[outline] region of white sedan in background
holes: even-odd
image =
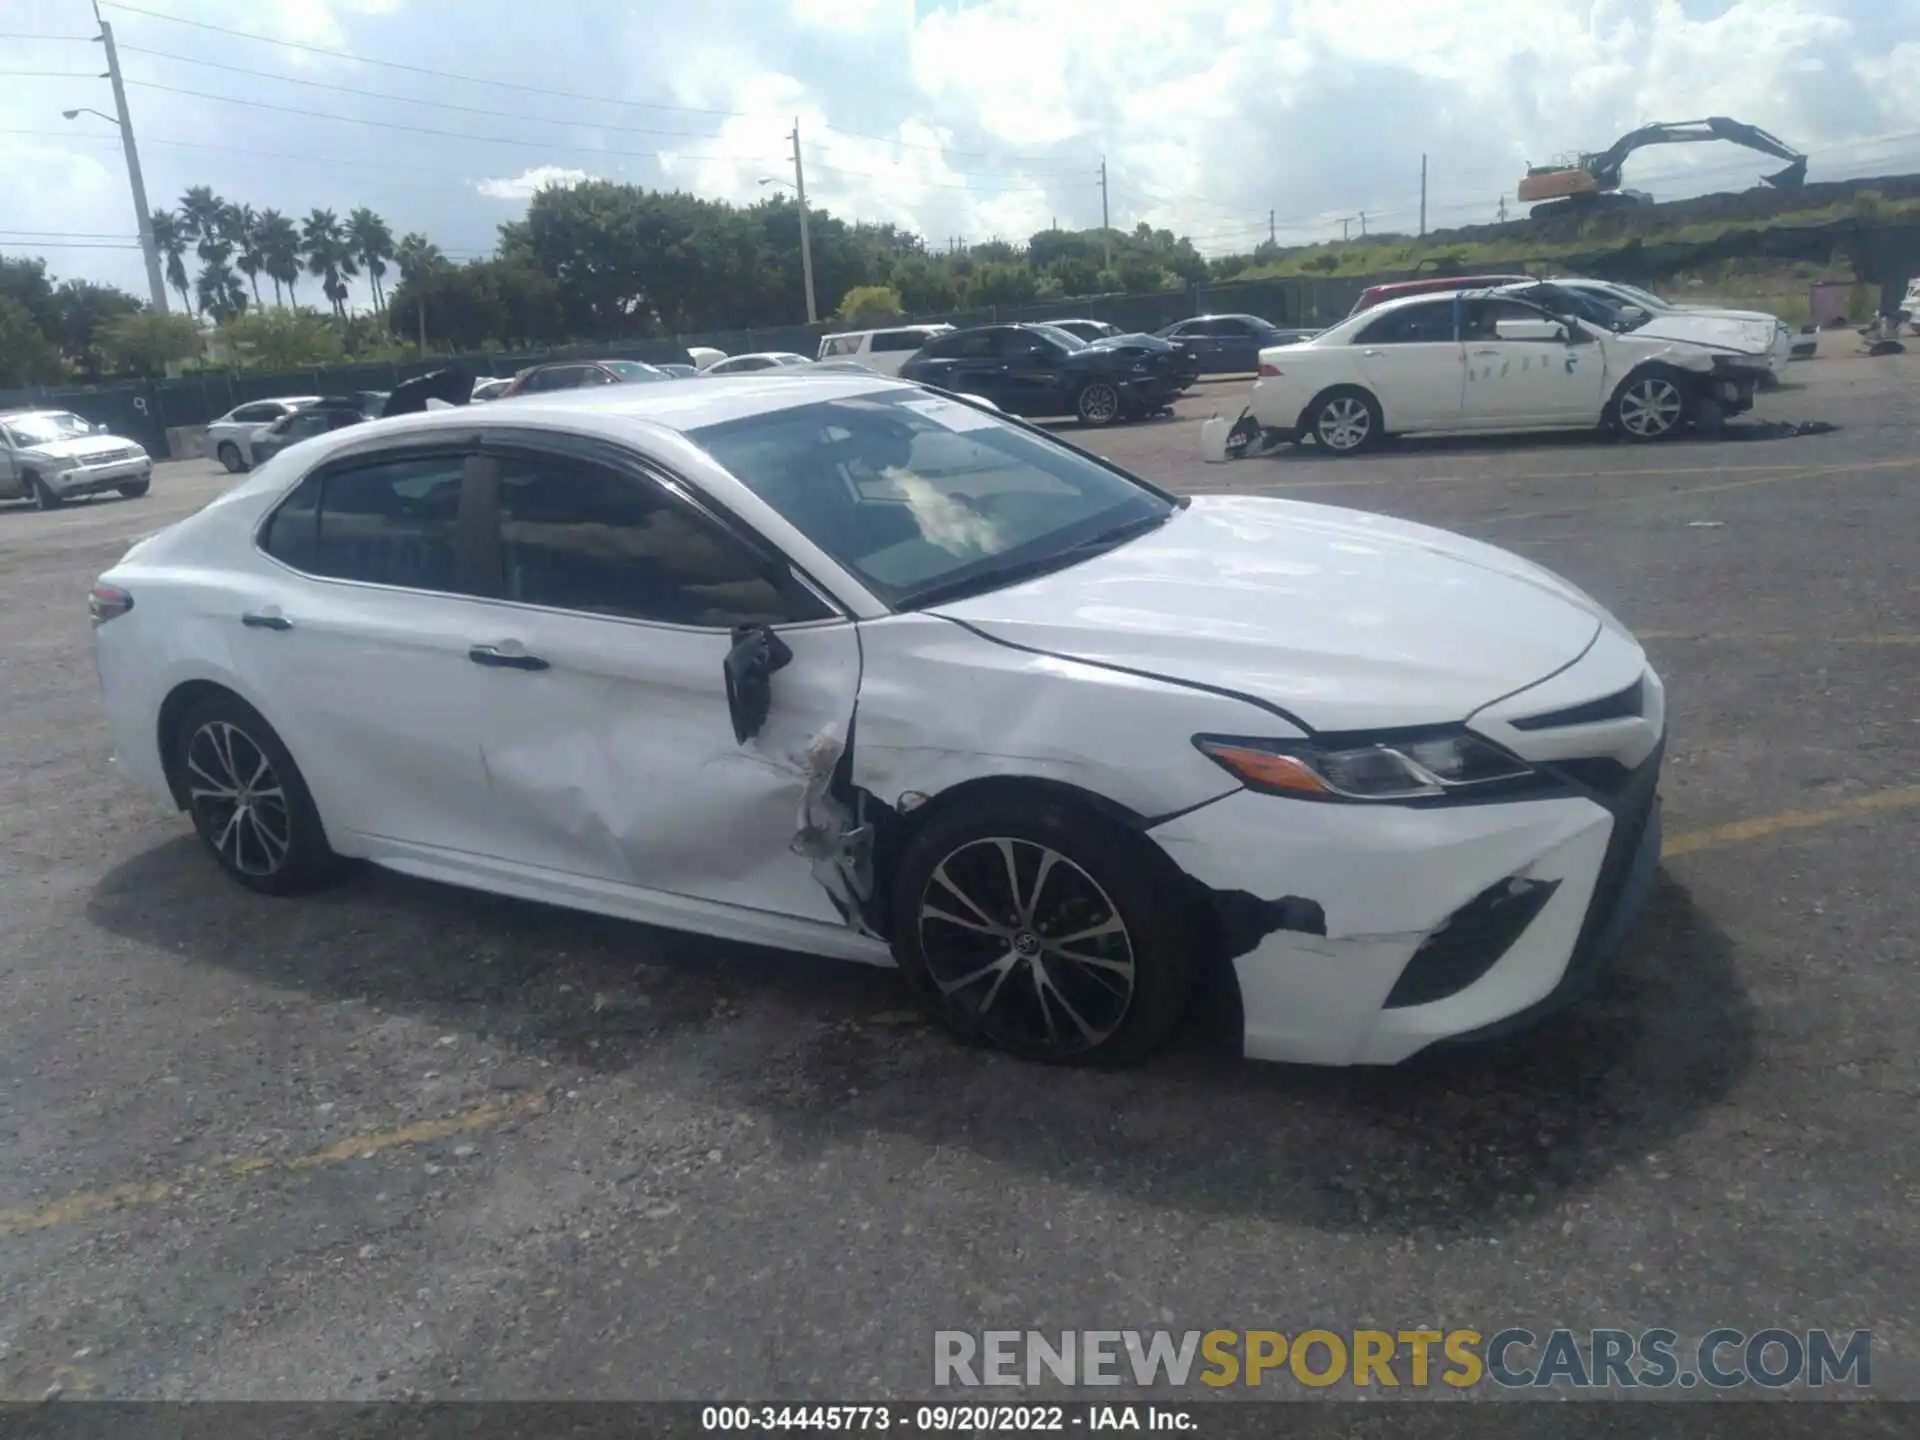
[[[1391,434],[1512,431],[1610,426],[1631,440],[1668,439],[1690,426],[1711,431],[1728,415],[1751,409],[1760,362],[1693,343],[1613,333],[1500,291],[1463,291],[1436,296],[1415,295],[1381,303],[1301,343],[1262,350],[1250,411],[1263,430],[1299,440],[1309,437],[1334,456],[1359,454]]]
[[[290,448],[196,515],[135,545],[92,589],[95,651],[118,766],[165,806],[186,811],[211,857],[241,884],[274,895],[315,887],[357,858],[412,875],[762,945],[899,967],[932,1014],[963,1036],[1042,1060],[1118,1064],[1145,1056],[1177,1025],[1204,971],[1237,990],[1249,1056],[1330,1064],[1394,1063],[1434,1043],[1522,1023],[1579,995],[1635,917],[1657,863],[1665,694],[1638,643],[1595,600],[1541,568],[1480,542],[1384,517],[1275,498],[1170,495],[1021,422],[889,377],[824,372],[546,393],[349,427]]]
[[[756,352],[725,358],[708,365],[700,373],[707,375],[731,375],[772,369],[810,366],[815,363],[811,358],[791,352]]]
[[[267,398],[245,403],[235,407],[213,421],[207,427],[208,453],[218,460],[229,473],[236,473],[249,469],[254,462],[253,443],[265,435],[275,423],[297,410],[315,404],[322,396],[308,395]]]
[[[1640,288],[1615,282],[1582,278],[1557,278],[1545,283],[1559,289],[1587,295],[1622,311],[1631,332],[1646,338],[1690,341],[1764,357],[1769,372],[1777,379],[1792,359],[1798,337],[1794,329],[1772,313],[1672,302]]]

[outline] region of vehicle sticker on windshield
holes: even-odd
[[[967,405],[936,397],[902,401],[903,407],[920,414],[951,432],[958,433],[990,427],[995,423],[992,416]]]

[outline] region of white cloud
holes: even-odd
[[[493,199],[522,200],[529,199],[540,190],[549,187],[569,187],[595,177],[585,170],[549,165],[544,165],[525,170],[516,176],[484,179],[475,183],[474,188],[480,195]]]

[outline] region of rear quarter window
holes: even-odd
[[[926,332],[911,330],[878,331],[872,336],[871,348],[874,353],[912,351],[920,349],[930,337]]]

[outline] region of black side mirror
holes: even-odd
[[[771,711],[771,676],[792,661],[792,650],[768,626],[736,626],[732,633],[734,643],[723,663],[727,700],[737,742],[743,744],[759,732]]]

